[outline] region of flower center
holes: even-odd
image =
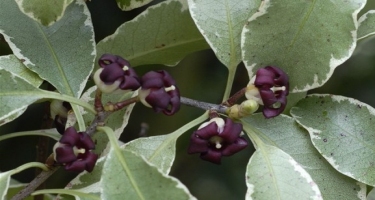
[[[80,149],[75,146],[74,145],[73,150],[74,153],[77,157],[78,155],[79,154],[84,154],[86,150],[83,148]]]
[[[221,137],[217,136],[214,136],[210,138],[209,141],[210,143],[214,145],[216,149],[220,149],[222,148],[222,144],[221,144],[223,140]]]
[[[124,67],[123,65],[123,69],[122,67],[123,71],[127,71],[129,68],[129,67],[125,65]]]
[[[166,92],[172,91],[176,89],[174,85],[172,85],[169,87],[164,88]]]
[[[285,91],[286,90],[285,86],[282,86],[280,87],[275,86],[269,89],[272,91],[273,91],[274,94],[276,91]]]

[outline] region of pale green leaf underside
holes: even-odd
[[[167,134],[169,135],[164,135],[147,137],[139,138],[128,143],[123,146],[126,150],[129,150],[143,156],[145,159],[160,169],[163,173],[168,174],[175,158],[176,144],[177,139],[176,134]]]
[[[264,0],[257,13],[250,18],[242,33],[242,42],[243,60],[249,72],[251,78],[259,68],[270,65],[281,67],[289,75],[290,85],[290,90],[294,92],[305,91],[318,87],[324,84],[332,74],[335,68],[349,58],[355,49],[357,39],[356,37],[357,15],[359,11],[364,5],[367,0],[353,0],[349,1],[335,0],[325,1],[313,0],[307,1],[297,0]]]
[[[50,129],[44,129],[40,130],[28,131],[16,132],[3,135],[0,136],[0,141],[16,137],[29,136],[40,136],[49,137],[57,141],[61,138],[61,134],[55,129],[57,128],[52,128]]]
[[[0,115],[0,125],[7,123],[14,119],[20,115],[25,111],[26,107],[39,99],[43,98],[43,92],[37,88],[36,88],[25,81],[13,75],[9,72],[2,69],[0,69],[0,100],[1,104]]]
[[[171,168],[173,164],[175,158],[176,148],[176,141],[178,137],[193,127],[194,127],[201,123],[208,118],[207,112],[199,117],[190,122],[178,129],[172,133],[164,135],[139,138],[123,145],[122,148],[133,152],[141,156],[146,159],[146,161],[157,167],[159,170],[165,174],[169,174]]]
[[[57,22],[51,26],[45,27],[22,13],[18,7],[14,0],[2,0],[0,3],[0,19],[8,19],[6,20],[0,20],[0,33],[4,35],[14,54],[20,59],[24,60],[24,64],[30,69],[38,74],[41,78],[46,80],[56,87],[59,92],[76,97],[80,96],[93,67],[93,63],[95,52],[93,34],[93,29],[88,11],[84,2],[79,0],[71,4],[67,7],[65,15]]]
[[[6,56],[0,56],[0,68],[5,70],[22,79],[23,79],[32,85],[36,87],[39,87],[43,81],[38,75],[30,70],[24,65],[22,63],[18,58],[13,55],[10,55]]]
[[[321,195],[318,188],[309,175],[294,159],[284,152],[276,147],[264,144],[263,144],[251,157],[246,170],[246,182],[248,189],[246,195],[246,200],[257,199],[265,200],[274,199],[321,199]]]
[[[31,18],[37,21],[43,25],[46,26],[52,25],[52,24],[60,19],[63,15],[66,8],[73,0],[61,0],[57,1],[45,0],[16,0],[17,3],[21,11]]]
[[[100,184],[102,188],[102,199],[122,199],[125,197],[128,199],[169,199],[178,200],[195,199],[188,192],[186,187],[176,179],[172,177],[163,174],[154,167],[149,165],[145,160],[131,152],[123,149],[115,149],[111,148],[104,165],[102,177]]]
[[[362,39],[368,37],[372,35],[375,35],[375,10],[371,10],[359,18],[358,23],[359,21],[358,34],[358,39]]]
[[[33,193],[32,194],[32,195],[49,194],[62,194],[74,196],[76,200],[101,200],[98,194],[94,194],[86,193],[79,191],[75,190],[59,189],[46,189],[42,190],[39,190]]]
[[[7,123],[11,121],[23,113],[28,106],[36,101],[40,99],[60,99],[66,101],[73,102],[75,106],[80,105],[90,109],[94,113],[92,106],[80,101],[73,97],[59,94],[59,93],[42,90],[33,86],[24,80],[13,75],[9,72],[0,68],[0,101],[2,106],[0,110],[0,125]]]
[[[243,28],[249,17],[255,13],[259,7],[261,1],[259,0],[252,1],[234,0],[188,0],[190,12],[199,30],[208,42],[220,61],[230,69],[235,69],[241,60],[241,33]]]
[[[8,189],[10,180],[10,176],[13,174],[9,171],[5,172],[0,173],[0,199],[4,199]]]
[[[258,130],[257,134],[266,144],[276,146],[288,154],[302,166],[310,175],[319,188],[321,192],[323,199],[328,200],[334,200],[338,199],[343,200],[365,199],[366,190],[359,186],[364,186],[364,184],[360,184],[356,181],[336,171],[319,153],[314,147],[307,132],[296,123],[294,119],[284,115],[280,115],[279,117],[270,119],[265,119],[262,114],[257,114],[243,120],[243,123],[248,124],[252,127]]]
[[[375,154],[375,122],[375,109],[365,104],[353,99],[340,96],[330,95],[313,95],[299,102],[296,106],[291,109],[291,114],[297,121],[300,124],[308,130],[312,139],[313,144],[324,157],[334,168],[342,173],[359,181],[375,187],[375,170],[374,166]]]
[[[189,53],[209,48],[203,37],[199,32],[191,18],[186,6],[181,1],[175,0],[169,0],[150,7],[145,11],[134,19],[125,23],[118,28],[115,33],[99,42],[97,46],[97,53],[99,58],[104,53],[109,53],[119,55],[130,61],[133,66],[149,64],[157,64],[174,65]]]
[[[126,11],[134,9],[142,6],[147,4],[151,2],[153,0],[116,0],[118,7],[122,10]]]

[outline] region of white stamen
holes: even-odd
[[[77,156],[79,154],[84,154],[86,150],[83,148],[79,149],[75,146],[74,145],[73,150],[74,154]]]
[[[219,141],[216,141],[216,146],[215,144],[216,149],[220,149],[222,146]]]
[[[123,69],[122,67],[123,71],[127,71],[129,68],[129,67],[125,65],[124,67],[123,65]]]
[[[172,91],[176,89],[174,85],[170,85],[172,86],[165,88],[166,93],[167,92]]]
[[[279,87],[275,87],[275,86],[269,89],[273,91],[273,92],[280,91],[285,91],[286,90],[285,86]]]

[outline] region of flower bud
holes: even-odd
[[[221,164],[221,156],[230,156],[238,152],[247,147],[248,143],[244,138],[240,136],[242,131],[242,124],[238,123],[234,123],[231,119],[227,118],[225,122],[222,118],[216,117],[205,123],[200,126],[191,136],[188,152],[190,154],[196,153],[200,153],[200,157],[204,160],[212,162],[216,164]]]
[[[136,90],[140,87],[140,83],[139,78],[133,68],[131,67],[129,62],[121,57],[116,55],[105,54],[101,56],[98,62],[101,68],[96,71],[93,78],[98,88],[104,93],[111,93],[117,91],[132,91]]]
[[[240,104],[241,105],[236,104],[230,107],[227,112],[228,116],[231,118],[237,119],[248,116],[256,112],[259,107],[259,105],[255,100],[251,99],[247,100],[246,100]]]
[[[140,100],[145,106],[153,108],[155,112],[162,112],[167,115],[172,115],[178,111],[180,107],[180,96],[179,91],[175,83],[174,79],[170,76],[168,72],[163,70],[159,71],[152,71],[145,74],[141,79],[142,86],[139,92],[139,96]]]

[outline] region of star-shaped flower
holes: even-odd
[[[212,162],[216,164],[221,164],[221,156],[230,156],[238,152],[247,147],[248,143],[244,138],[240,136],[242,129],[242,124],[238,123],[234,123],[231,119],[227,118],[225,122],[222,118],[215,117],[217,118],[213,118],[208,122],[204,123],[191,135],[190,144],[188,151],[189,154],[200,153],[200,157],[204,160]]]

